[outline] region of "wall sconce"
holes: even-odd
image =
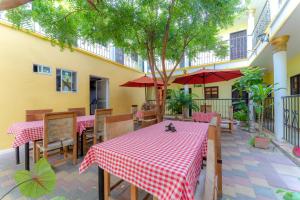
[[[261,40],[261,43],[268,42],[269,42],[269,35],[265,33],[263,33],[257,36],[257,37],[260,42]]]

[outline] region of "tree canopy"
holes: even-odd
[[[136,53],[148,61],[153,78],[156,82],[157,76],[165,83],[165,93],[169,80],[185,53],[192,59],[198,52],[211,50],[220,56],[225,56],[227,52],[227,47],[223,41],[219,38],[219,31],[232,24],[235,18],[242,10],[240,0],[46,0],[35,0],[30,4],[26,4],[17,8],[9,10],[7,16],[15,25],[19,26],[32,20],[38,23],[45,31],[46,35],[54,41],[58,41],[61,47],[69,47],[76,46],[77,39],[80,38],[93,42],[103,44],[112,43],[117,47],[124,49],[128,53]],[[172,61],[174,64],[172,71],[167,72],[166,67],[166,60]],[[158,61],[163,66],[157,66]],[[157,91],[156,95],[158,99]]]

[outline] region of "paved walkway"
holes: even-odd
[[[275,192],[277,188],[282,188],[291,190],[300,191],[300,168],[281,153],[278,149],[272,146],[269,150],[262,150],[248,147],[247,142],[249,134],[242,131],[236,131],[234,135],[223,133],[222,138],[223,170],[223,200],[251,200],[255,199],[262,200],[274,200],[279,199]],[[78,169],[79,165],[73,166],[71,162],[55,169],[58,179],[55,194],[65,196],[67,199],[74,200],[80,199],[85,200],[93,200],[97,199],[97,168],[93,167],[82,175],[78,175]],[[14,156],[14,152],[0,154],[0,196],[14,186],[14,174],[17,169],[24,169],[24,165],[15,166]],[[114,191],[113,196],[117,199],[124,200],[129,198],[129,185],[124,183]],[[20,195],[19,191],[15,190],[6,199],[16,200],[27,199]],[[144,198],[147,193],[140,191],[140,199]],[[49,199],[55,195],[51,195],[40,199]],[[200,200],[199,195],[196,195],[197,200]]]

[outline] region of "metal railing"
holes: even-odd
[[[270,5],[269,0],[267,0],[258,18],[258,20],[256,24],[252,33],[252,42],[253,48],[256,46],[260,39],[260,36],[265,33],[266,30],[271,21]]]
[[[274,133],[274,98],[272,97],[270,97],[265,100],[264,110],[264,114],[263,127],[264,128],[273,133]],[[255,114],[256,118],[255,117],[257,124],[258,122],[258,118],[257,114]]]
[[[201,66],[205,65],[212,64],[234,60],[244,59],[247,58],[247,35],[244,36],[236,37],[229,40],[225,40],[224,42],[228,49],[227,48],[228,54],[224,57],[217,56],[215,52],[214,51],[210,51],[200,52],[196,54],[196,56],[188,61],[188,66]],[[168,61],[166,63],[166,68],[167,70],[171,70],[174,66],[175,63]],[[156,65],[161,66],[160,60]]]
[[[248,100],[246,99],[242,99],[236,98],[238,99],[193,99],[194,103],[198,106],[200,110],[195,112],[199,112],[202,108],[202,112],[204,112],[202,106],[203,108],[206,104],[207,111],[209,108],[211,112],[215,112],[220,113],[222,118],[227,119],[231,119],[233,114],[231,111],[231,106],[235,112],[238,108],[238,104],[242,102],[244,102],[247,106],[248,104]],[[170,103],[166,99],[165,115],[173,115],[172,111],[168,109],[168,104]],[[155,103],[157,102],[154,100],[146,100],[150,103],[156,104]],[[192,115],[193,111],[190,109],[189,113],[191,117]]]
[[[287,142],[291,144],[299,147],[300,145],[300,131],[299,126],[300,122],[299,118],[300,106],[300,95],[294,95],[292,96],[286,96],[282,98],[283,102],[283,108],[284,114],[283,118],[284,134],[284,138]]]

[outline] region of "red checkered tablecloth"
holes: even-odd
[[[215,112],[210,112],[206,113],[202,112],[193,112],[192,116],[192,120],[198,122],[204,122],[209,123],[213,117],[217,116],[217,113]]]
[[[171,122],[171,121],[165,121],[158,124],[142,129],[130,133],[103,143],[95,145],[90,148],[81,165],[79,171],[81,173],[94,163],[110,173],[121,178],[126,181],[133,184],[142,189],[156,196],[161,200],[193,200],[196,185],[201,169],[203,151],[207,152],[207,135],[209,124],[205,123],[186,122],[178,121],[172,121],[178,131],[174,132],[165,132],[165,126]]]
[[[14,135],[15,137],[13,144],[14,148],[22,145],[28,142],[43,139],[43,121],[34,121],[30,122],[21,122],[15,123],[10,127],[9,128],[7,132]],[[77,117],[77,130],[81,135],[85,129],[89,127],[93,127],[94,125],[94,116],[92,115],[90,116],[81,116]]]

